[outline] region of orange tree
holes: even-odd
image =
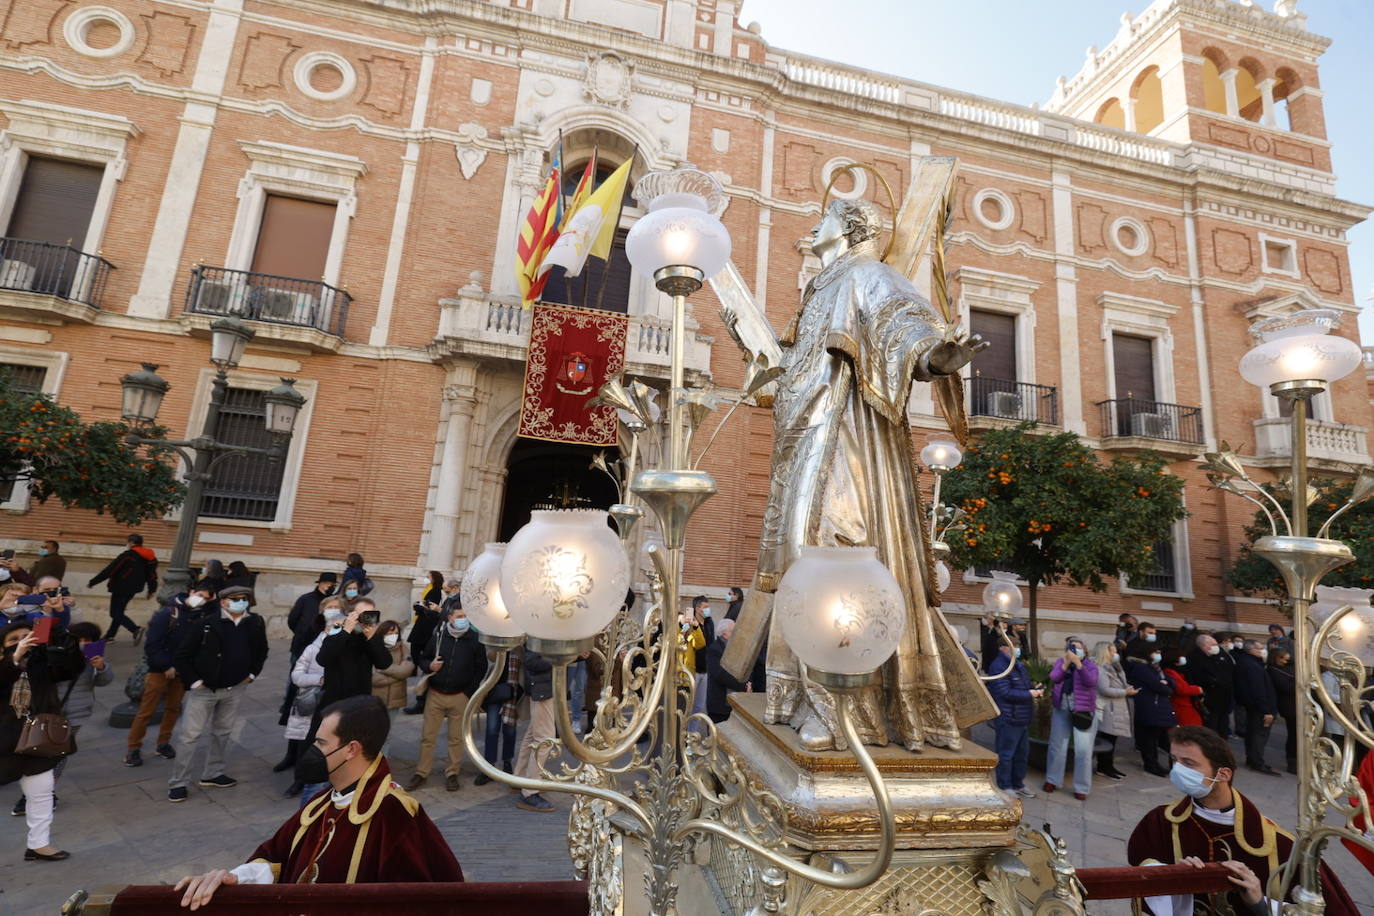
[[[151,448],[143,451],[124,442],[130,428],[121,423],[108,421],[84,423],[76,412],[55,402],[49,395],[26,392],[15,386],[7,374],[0,371],[0,489],[18,480],[28,480],[32,497],[40,503],[54,497],[65,507],[108,513],[122,524],[135,525],[146,519],[160,517],[179,505],[184,497],[184,486],[177,478],[170,450]],[[162,430],[144,431],[144,435],[161,436]]]
[[[1357,588],[1374,591],[1374,503],[1365,500],[1337,518],[1329,536],[1344,541],[1355,553],[1355,561],[1325,574],[1322,585]],[[1257,510],[1254,519],[1246,529],[1247,538],[1227,576],[1229,582],[1244,595],[1275,597],[1289,614],[1286,587],[1276,567],[1253,551],[1254,540],[1272,533],[1263,512]],[[1309,533],[1315,533],[1335,511],[1345,504],[1352,491],[1353,481],[1338,482],[1329,479],[1314,481],[1316,496],[1309,507]],[[1287,495],[1269,485],[1270,492],[1275,494],[1287,509]]]
[[[1103,462],[1072,433],[1031,435],[1032,423],[985,433],[967,448],[961,465],[946,475],[942,501],[965,512],[964,527],[947,536],[956,568],[993,568],[1013,572],[1028,583],[1029,624],[1033,653],[1039,649],[1037,589],[1061,582],[1104,592],[1107,578],[1121,575],[1142,578],[1158,568],[1153,546],[1169,538],[1173,523],[1187,514],[1182,503],[1183,480],[1167,471],[1164,459],[1152,453]]]

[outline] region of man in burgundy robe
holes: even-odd
[[[1237,889],[1224,895],[1233,913],[1270,912],[1261,895],[1268,890],[1269,877],[1279,871],[1292,852],[1293,837],[1262,814],[1252,802],[1232,787],[1236,761],[1227,743],[1209,728],[1185,725],[1170,732],[1172,768],[1169,779],[1186,796],[1175,802],[1152,809],[1139,821],[1128,842],[1127,857],[1131,865],[1225,862]],[[1216,912],[1215,901],[1185,895],[1146,898],[1146,910],[1155,916],[1193,916],[1195,901],[1203,912]],[[1327,916],[1357,916],[1359,910],[1332,871],[1324,865],[1320,869]]]
[[[181,904],[193,910],[208,903],[220,884],[462,882],[462,871],[447,842],[417,801],[391,780],[389,764],[379,752],[388,735],[390,719],[382,701],[369,695],[335,702],[325,710],[313,746],[304,753],[316,758],[323,782],[327,778],[331,787],[317,795],[254,851],[248,862],[231,870],[215,870],[199,876],[187,876],[178,883],[177,890],[186,889]]]

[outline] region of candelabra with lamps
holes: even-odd
[[[1352,775],[1356,741],[1374,749],[1374,732],[1365,716],[1372,699],[1367,681],[1370,612],[1368,601],[1313,608],[1318,583],[1327,573],[1355,559],[1350,545],[1329,536],[1334,522],[1351,507],[1374,496],[1374,472],[1367,468],[1358,475],[1350,498],[1311,537],[1307,510],[1315,495],[1308,486],[1306,419],[1311,399],[1360,366],[1363,354],[1357,343],[1330,333],[1337,325],[1339,315],[1330,309],[1310,309],[1258,322],[1251,329],[1259,343],[1240,360],[1242,377],[1291,405],[1291,469],[1288,481],[1280,486],[1290,497],[1287,511],[1271,489],[1252,481],[1236,454],[1223,442],[1219,451],[1205,456],[1205,467],[1214,486],[1255,503],[1265,514],[1272,533],[1256,540],[1253,549],[1280,570],[1293,612],[1293,654],[1297,692],[1298,817],[1292,854],[1283,869],[1271,876],[1266,894],[1275,901],[1292,896],[1296,913],[1315,916],[1323,911],[1319,870],[1323,849],[1331,839],[1341,839],[1374,851],[1374,841],[1350,823],[1355,814],[1372,823],[1369,799]],[[1349,737],[1340,745],[1323,732],[1328,716],[1345,728]],[[1338,687],[1334,695],[1322,678],[1323,658]],[[1325,824],[1328,810],[1342,815],[1345,824]],[[1325,618],[1313,629],[1315,616]]]
[[[506,545],[491,545],[470,565],[462,585],[463,606],[495,659],[467,707],[463,729],[469,756],[486,775],[516,789],[575,794],[570,832],[575,859],[589,878],[594,912],[614,912],[620,877],[604,854],[613,841],[606,820],[613,815],[644,848],[646,901],[654,916],[677,913],[678,868],[689,861],[693,844],[708,836],[744,848],[764,863],[762,912],[781,907],[786,872],[827,888],[861,888],[881,877],[894,850],[895,823],[888,793],[878,768],[856,734],[851,705],[854,692],[870,683],[899,642],[904,620],[900,590],[871,548],[811,548],[791,567],[780,587],[775,613],[813,678],[836,694],[839,723],[872,791],[881,826],[880,850],[866,865],[849,871],[814,866],[785,854],[780,839],[786,816],[777,797],[750,782],[720,745],[709,717],[691,714],[694,686],[680,662],[678,607],[686,531],[693,512],[716,491],[716,483],[689,455],[692,433],[721,397],[684,387],[684,343],[688,297],[729,261],[730,238],[719,218],[724,196],[713,178],[692,168],[645,174],[634,193],[648,211],[626,238],[631,263],[672,299],[671,366],[662,468],[637,468],[640,436],[658,430],[651,390],[611,381],[598,393],[602,403],[617,408],[632,443],[625,473],[631,492],[656,518],[663,543],[649,548],[653,587],[635,639],[615,647],[595,640],[619,612],[629,583],[628,531],[644,512],[626,498],[608,513],[592,510],[538,512]],[[553,693],[559,738],[545,745],[540,779],[511,776],[485,762],[472,735],[473,716],[506,667],[506,654],[521,644],[553,662]],[[567,665],[588,652],[596,652],[608,674],[587,736],[575,732],[567,699]],[[821,632],[845,634],[855,615],[887,619],[886,638],[877,643],[859,637],[821,640]],[[864,608],[836,600],[837,577],[849,595],[856,575],[868,583]],[[739,402],[777,377],[776,369],[752,368]],[[611,691],[613,666],[618,666],[621,694]],[[615,518],[621,538],[607,523]]]
[[[227,458],[255,455],[282,461],[298,415],[307,400],[294,387],[294,380],[283,378],[281,384],[265,392],[265,426],[274,441],[269,449],[224,443],[216,438],[220,413],[228,386],[228,371],[237,367],[255,333],[245,320],[232,316],[217,319],[211,326],[211,362],[216,368],[201,434],[187,441],[145,437],[132,432],[124,438],[130,445],[145,445],[174,450],[182,459],[188,492],[182,505],[173,552],[158,595],[163,602],[190,587],[189,562],[203,501],[204,489],[215,467]],[[136,428],[154,423],[170,384],[155,373],[158,366],[145,362],[141,370],[122,376],[122,418]]]

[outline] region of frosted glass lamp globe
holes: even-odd
[[[469,565],[462,579],[460,591],[462,606],[469,620],[480,634],[498,637],[516,637],[524,635],[524,631],[509,614],[501,594],[500,581],[501,566],[507,550],[507,543],[488,543],[481,554]]]
[[[875,671],[893,655],[906,626],[905,601],[899,585],[889,570],[878,559],[876,547],[827,547],[805,546],[782,578],[774,604],[786,641],[801,661],[813,669],[832,674],[861,675]]]
[[[932,441],[921,450],[920,457],[921,463],[932,470],[941,471],[952,469],[958,466],[962,460],[962,452],[955,443],[944,441]]]
[[[678,169],[672,171],[648,173],[636,183],[635,198],[649,210],[630,230],[626,239],[626,255],[637,271],[651,277],[664,267],[683,266],[698,269],[705,278],[713,277],[730,261],[731,241],[728,231],[718,217],[724,201],[719,184],[710,176],[696,169]]]
[[[1010,617],[1017,616],[1023,608],[1023,597],[1013,574],[1001,571],[993,571],[993,581],[987,584],[983,590],[982,599],[985,610],[997,617]]]
[[[1374,666],[1374,609],[1371,605],[1369,589],[1323,586],[1316,586],[1316,599],[1309,609],[1309,617],[1319,626],[1340,607],[1351,605],[1354,609],[1342,617],[1335,627],[1334,635],[1329,644],[1332,648],[1350,653],[1358,657],[1366,667]],[[1327,648],[1323,645],[1321,653],[1326,654]]]
[[[1266,389],[1278,383],[1308,380],[1329,383],[1344,377],[1360,366],[1363,355],[1360,346],[1353,341],[1330,333],[1338,324],[1339,314],[1329,309],[1306,309],[1286,316],[1259,321],[1251,330],[1262,342],[1243,356],[1240,363],[1241,375],[1250,383]]]
[[[596,509],[534,510],[530,522],[511,539],[501,566],[500,589],[507,611],[522,633],[544,640],[578,640],[593,637],[608,625],[622,605],[630,577],[629,562],[616,533],[608,526],[609,513]]]

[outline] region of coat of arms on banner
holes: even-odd
[[[519,429],[519,436],[574,444],[613,445],[617,443],[617,417],[613,408],[602,406],[588,408],[587,403],[605,382],[623,372],[629,316],[620,313],[540,303],[533,308]]]

